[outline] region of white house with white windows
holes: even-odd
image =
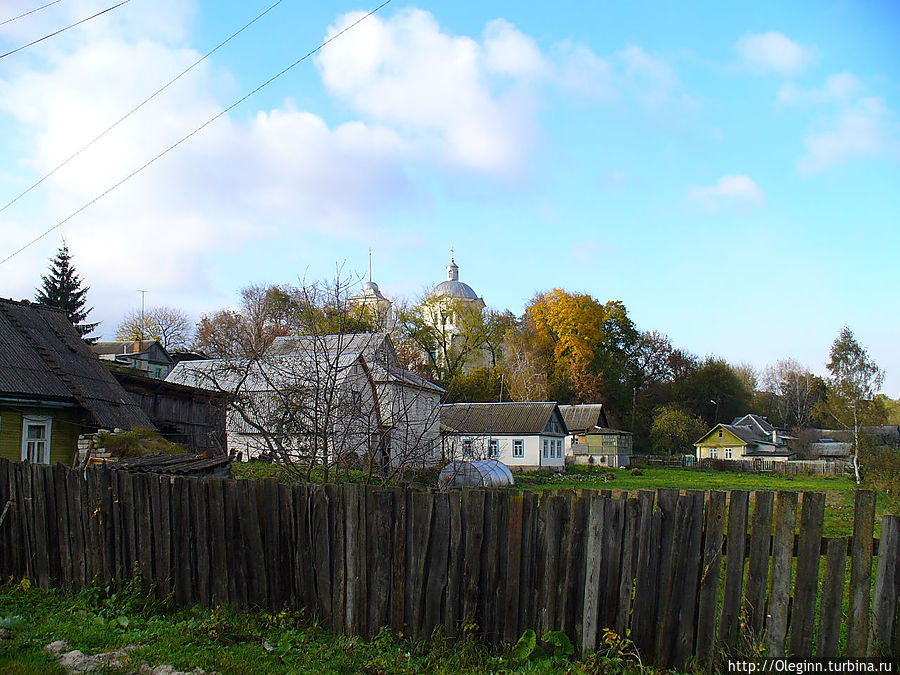
[[[565,464],[565,441],[568,431],[558,405],[554,402],[509,402],[505,403],[466,403],[446,404],[441,407],[441,428],[444,458],[448,460],[498,459],[514,471],[532,471],[544,469],[563,471]]]

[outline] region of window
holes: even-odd
[[[578,444],[579,442],[579,440],[577,436],[573,436],[571,442],[573,446]]]
[[[499,444],[498,439],[490,439],[489,444],[489,457],[494,458],[499,457]]]
[[[549,440],[547,439],[543,439],[542,448],[542,453],[544,459],[549,458]]]
[[[718,432],[718,436],[719,438],[723,438],[723,431],[720,429]]]
[[[729,460],[733,458],[732,455],[732,448],[725,448],[724,453],[724,458]]]
[[[24,416],[23,421],[22,449],[21,460],[33,463],[50,464],[51,417]]]
[[[472,440],[470,439],[463,439],[463,458],[473,458]]]
[[[524,443],[522,439],[513,440],[513,452],[512,454],[514,458],[522,458],[524,455]]]
[[[710,452],[710,458],[715,459],[717,458],[717,448],[711,448],[709,452]]]

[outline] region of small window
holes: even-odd
[[[513,440],[513,457],[518,458],[522,458],[524,455],[524,443],[522,439]]]
[[[463,454],[464,458],[473,458],[473,448],[471,439],[463,439]]]
[[[571,443],[573,446],[578,444],[579,443],[579,439],[577,436],[573,436],[572,439]]]
[[[715,459],[717,458],[717,447],[716,449],[715,447],[710,449],[710,458]]]
[[[549,458],[549,440],[547,439],[543,439],[542,448],[542,453],[544,459]]]
[[[24,416],[23,421],[23,428],[21,457],[22,461],[44,464],[50,464],[51,417]]]
[[[718,438],[723,438],[723,430],[720,429],[718,432]]]
[[[733,458],[732,448],[725,448],[724,453],[724,458],[729,460]]]
[[[499,457],[499,444],[498,439],[490,439],[489,444],[489,457],[494,458]]]

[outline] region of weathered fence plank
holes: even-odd
[[[900,635],[895,635],[897,624],[898,603],[900,594],[900,516],[885,515],[882,521],[881,536],[878,553],[878,561],[872,607],[872,643],[869,651],[872,656],[886,656],[896,654]]]
[[[850,572],[848,629],[845,656],[862,657],[867,653],[870,626],[870,607],[873,559],[873,542],[876,496],[873,490],[857,490],[854,502],[854,518]]]
[[[840,633],[842,598],[846,572],[847,538],[833,538],[828,540],[827,545],[825,575],[820,606],[817,642],[816,657],[836,657],[838,652]]]
[[[392,558],[391,540],[392,530],[393,493],[385,490],[375,490],[369,496],[370,504],[369,517],[367,521],[368,532],[367,541],[368,545],[367,596],[368,618],[367,637],[373,638],[380,627],[390,625],[390,605]]]
[[[721,642],[727,646],[732,646],[737,642],[740,628],[739,615],[743,590],[744,566],[749,496],[747,491],[731,491],[730,498],[726,550],[726,559],[723,600],[720,620],[719,633]]]
[[[823,493],[803,493],[800,529],[796,569],[796,576],[790,633],[790,644],[792,655],[801,658],[809,657],[812,653],[816,599],[819,577],[820,550],[824,518],[824,509],[825,501]]]
[[[696,655],[701,665],[708,665],[712,657],[716,638],[717,607],[726,509],[726,493],[718,491],[707,492],[705,526],[702,560],[702,569],[699,582],[698,620],[697,624]]]
[[[778,492],[777,497],[775,524],[775,532],[773,543],[772,568],[769,607],[769,618],[767,624],[767,642],[770,655],[780,657],[784,655],[788,625],[794,537],[798,496],[796,492]]]
[[[745,597],[745,612],[748,618],[749,627],[755,639],[759,639],[763,634],[765,622],[770,550],[773,517],[774,493],[767,491],[756,491],[755,501],[751,524],[749,559]]]

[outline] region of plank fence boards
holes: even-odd
[[[772,532],[774,493],[767,491],[756,491],[754,495],[754,508],[752,517],[745,601],[745,610],[753,636],[758,639],[762,636],[765,623],[771,536]]]
[[[790,602],[792,567],[792,556],[798,497],[796,492],[778,492],[775,523],[775,533],[773,541],[772,569],[770,590],[769,613],[767,628],[767,639],[769,654],[781,658],[785,653],[785,643],[787,634]]]
[[[716,640],[716,628],[718,593],[722,562],[722,551],[725,526],[726,503],[727,495],[720,491],[710,491],[706,497],[706,519],[703,537],[702,568],[699,581],[697,634],[695,653],[700,664],[708,665],[712,657]]]
[[[870,626],[870,598],[872,578],[873,542],[876,494],[870,490],[857,490],[854,502],[854,520],[852,541],[849,595],[849,610],[846,655],[861,655],[866,653]]]
[[[898,645],[897,615],[900,592],[900,516],[885,516],[882,522],[881,537],[873,598],[872,643],[869,651],[871,655],[875,656],[896,654]]]
[[[708,667],[723,646],[749,639],[766,641],[769,655],[835,657],[846,634],[845,656],[883,655],[900,653],[900,517],[884,516],[880,543],[874,539],[875,494],[857,491],[852,538],[822,538],[825,495],[805,492],[798,515],[798,492],[721,492],[557,490],[539,494],[500,489],[440,492],[358,485],[280,485],[272,481],[187,478],[127,473],[103,468],[77,472],[64,467],[29,466],[0,459],[0,509],[11,503],[0,529],[0,576],[31,579],[36,586],[78,589],[95,582],[119,587],[139,571],[145,591],[179,604],[228,605],[245,610],[307,607],[324,627],[372,639],[384,625],[413,638],[427,638],[440,628],[450,638],[476,633],[490,643],[513,642],[527,629],[564,631],[586,653],[600,646],[605,629],[630,635],[644,663],[664,668]]]
[[[819,617],[816,657],[837,657],[840,635],[842,596],[846,572],[847,542],[846,538],[833,538],[828,540],[827,547],[825,573]]]
[[[816,592],[818,587],[820,554],[825,502],[824,493],[803,493],[796,570],[796,576],[790,632],[790,645],[792,655],[802,658],[811,656],[816,604]]]

